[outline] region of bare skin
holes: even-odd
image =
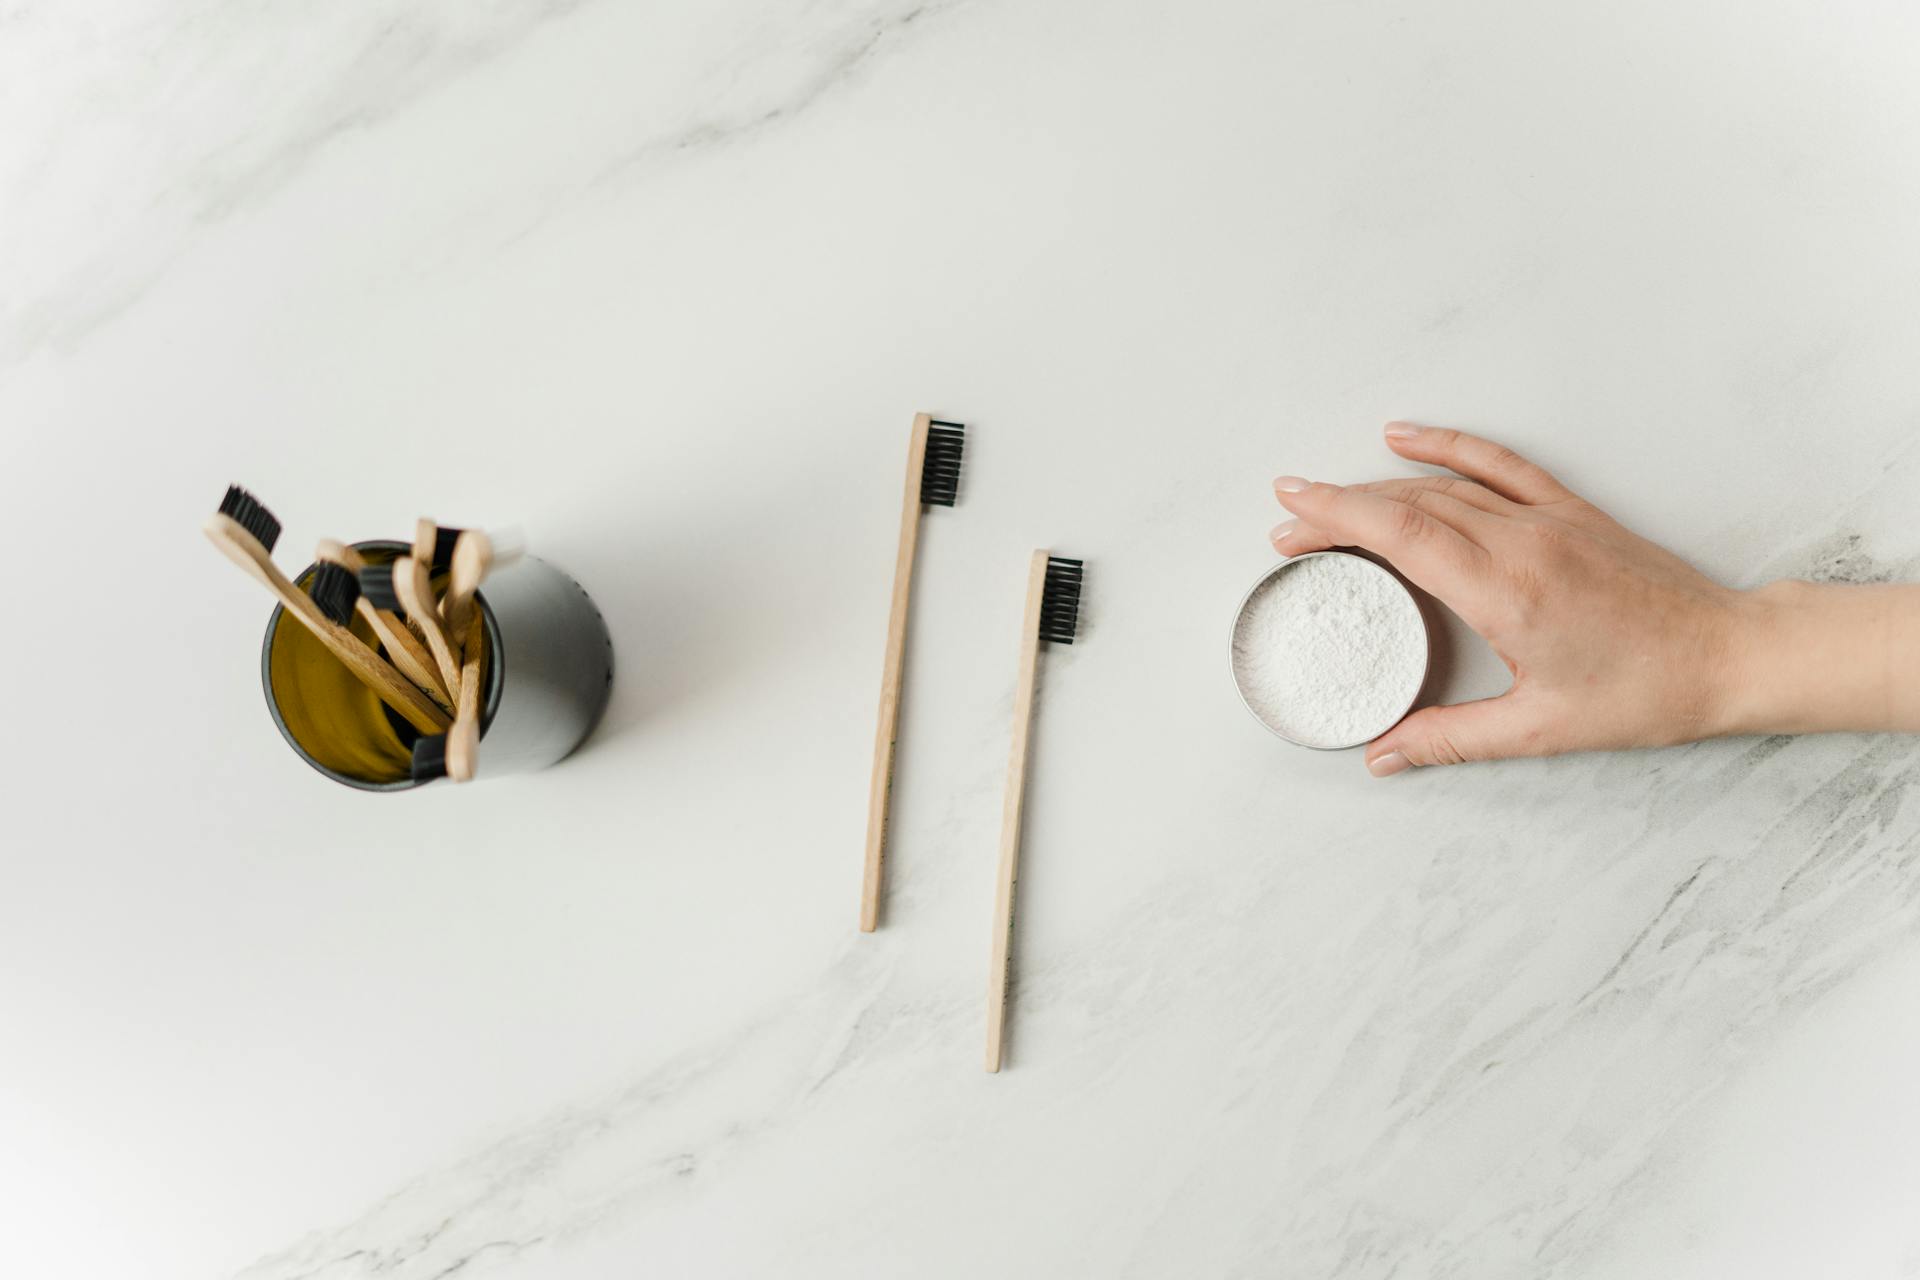
[[[1464,432],[1397,422],[1385,428],[1386,444],[1404,459],[1447,467],[1456,474],[1338,486],[1284,475],[1273,482],[1278,500],[1294,517],[1269,535],[1277,551],[1290,556],[1337,546],[1359,546],[1386,558],[1410,580],[1445,603],[1487,640],[1513,673],[1513,686],[1500,697],[1416,711],[1367,747],[1367,768],[1382,778],[1415,766],[1671,744],[1721,735],[1849,730],[1920,732],[1920,585],[1850,586],[1783,581],[1747,591],[1719,585],[1670,552],[1634,534],[1514,451]]]

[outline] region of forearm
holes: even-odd
[[[1729,647],[1721,731],[1728,733],[1803,733],[1833,731],[1920,732],[1920,585],[1835,585],[1784,580],[1743,594],[1740,623]]]

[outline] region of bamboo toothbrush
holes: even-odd
[[[447,777],[447,734],[421,735],[413,744],[410,765],[410,779],[419,785]]]
[[[485,628],[476,624],[475,592],[494,566],[510,563],[521,554],[519,539],[513,535],[492,535],[473,529],[460,532],[452,552],[449,585],[441,604],[451,635],[463,654],[455,720],[445,738],[422,747],[416,743],[416,775],[445,776],[459,783],[471,780],[476,770],[480,725],[480,674]]]
[[[998,1072],[1002,1062],[1020,835],[1032,708],[1040,641],[1073,644],[1083,577],[1083,561],[1056,558],[1043,550],[1034,552],[1030,565],[1013,710],[1012,741],[1007,777],[991,949],[985,1066],[988,1072]]]
[[[366,563],[358,551],[336,540],[322,539],[316,546],[315,556],[323,574],[328,566],[337,568],[354,581],[349,597],[344,584],[330,585],[329,590],[348,597],[348,604],[364,618],[386,649],[394,665],[447,712],[455,710],[453,694],[444,687],[430,651],[396,614],[377,608],[361,590],[357,578]],[[320,578],[316,576],[314,594],[318,600]],[[334,621],[346,626],[346,617],[336,617]]]
[[[915,417],[911,431],[900,534],[885,651],[870,792],[859,928],[870,933],[877,928],[883,884],[888,813],[892,785],[907,619],[919,523],[925,506],[953,506],[956,502],[964,441],[963,424],[935,420],[923,412]]]
[[[455,719],[447,735],[447,754],[448,776],[461,783],[471,780],[475,774],[480,727],[480,668],[485,639],[485,627],[468,625],[463,641],[461,678]]]
[[[446,573],[450,567],[451,555],[461,529],[438,526],[430,517],[420,517],[416,521],[411,557],[426,568],[429,584],[435,575]],[[458,642],[454,640],[450,646],[454,664],[444,677],[450,689],[457,688]],[[413,629],[424,638],[424,632],[418,620],[412,622]],[[445,616],[442,610],[440,616],[444,626]]]
[[[479,694],[481,658],[485,641],[485,627],[471,625],[465,638],[458,706],[453,724],[445,735],[421,736],[414,744],[410,773],[415,782],[425,782],[447,777],[458,783],[470,781],[476,772],[480,722]]]
[[[441,602],[441,608],[453,646],[460,647],[464,645],[473,608],[474,597],[479,587],[494,568],[508,565],[522,554],[521,541],[514,532],[490,534],[477,528],[459,531],[451,552],[448,584]]]
[[[440,573],[448,570],[457,540],[463,529],[438,526],[432,518],[421,517],[416,521],[415,536],[413,542],[413,557],[432,573]]]
[[[245,489],[230,485],[218,509],[203,527],[207,537],[229,558],[268,588],[288,613],[304,625],[367,687],[423,733],[438,734],[449,725],[448,716],[353,634],[327,618],[308,594],[296,588],[274,564],[270,552],[280,533],[280,522]]]
[[[412,553],[415,564],[450,573],[447,589],[439,604],[439,620],[445,624],[448,654],[459,653],[459,662],[454,723],[446,735],[416,741],[412,766],[412,779],[422,782],[446,777],[458,782],[470,781],[476,770],[479,733],[479,671],[485,628],[472,628],[474,595],[492,567],[512,562],[520,553],[519,541],[510,535],[497,541],[482,531],[438,526],[430,517],[417,519]],[[422,618],[422,628],[432,643],[431,619]]]
[[[410,623],[419,629],[438,669],[444,687],[457,690],[459,683],[459,664],[446,634],[430,584],[426,567],[415,557],[402,556],[387,564],[364,566],[359,575],[360,586],[375,608],[404,614]]]

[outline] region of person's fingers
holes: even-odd
[[[1443,765],[1548,753],[1551,748],[1526,700],[1511,691],[1498,697],[1445,706],[1427,707],[1413,713],[1367,747],[1367,769],[1377,777],[1388,777],[1411,766]]]
[[[1485,547],[1489,545],[1499,518],[1452,495],[1429,488],[1380,494],[1390,500],[1414,507],[1434,517],[1478,546]]]
[[[1399,500],[1417,500],[1414,495],[1429,491],[1464,503],[1490,515],[1507,516],[1522,510],[1520,506],[1474,482],[1457,476],[1422,476],[1372,481],[1349,487]],[[1279,552],[1291,556],[1327,549],[1339,544],[1325,533],[1295,519],[1289,519],[1271,531],[1270,540]],[[1449,521],[1473,538],[1468,526],[1471,522]],[[1447,518],[1443,507],[1433,513]]]
[[[1410,504],[1375,494],[1283,475],[1273,483],[1280,503],[1302,523],[1343,545],[1359,546],[1385,557],[1415,583],[1444,600],[1457,598],[1467,591],[1487,567],[1489,553],[1431,512]]]
[[[1498,517],[1453,497],[1449,494],[1432,488],[1411,488],[1394,491],[1375,490],[1370,486],[1354,486],[1364,491],[1378,492],[1392,500],[1419,508],[1461,534],[1477,546],[1488,546],[1494,533],[1493,523]],[[1324,531],[1296,520],[1288,521],[1272,530],[1269,536],[1276,550],[1291,556],[1345,544],[1334,539]],[[1505,502],[1494,495],[1487,494],[1494,502]]]
[[[1278,553],[1291,557],[1331,548],[1339,544],[1322,531],[1297,519],[1288,519],[1270,531],[1270,541]]]
[[[1494,515],[1511,515],[1521,510],[1519,505],[1478,483],[1456,476],[1403,477],[1369,482],[1352,487],[1393,497],[1397,497],[1410,492],[1431,491],[1443,494]]]
[[[1535,505],[1571,499],[1572,493],[1544,469],[1504,446],[1460,431],[1392,421],[1384,429],[1386,442],[1397,454],[1413,460],[1445,466],[1518,503]]]

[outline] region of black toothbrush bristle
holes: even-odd
[[[356,603],[362,593],[361,587],[353,572],[336,563],[324,562],[317,567],[308,587],[309,594],[323,615],[336,624],[344,626],[349,623]]]
[[[1049,556],[1044,578],[1039,627],[1040,638],[1054,643],[1071,644],[1075,639],[1084,568],[1082,561]]]
[[[413,743],[410,770],[411,781],[422,783],[444,778],[447,774],[446,757],[447,734],[421,736]]]
[[[921,481],[921,502],[926,505],[954,506],[957,500],[964,442],[964,424],[935,420],[930,424],[926,442]]]
[[[375,609],[387,612],[400,612],[400,603],[393,587],[393,567],[389,564],[367,565],[359,571],[359,588]]]
[[[448,571],[451,566],[454,549],[459,537],[464,529],[437,526],[431,568],[434,573],[442,573]]]
[[[244,488],[230,484],[218,509],[219,513],[232,519],[259,541],[268,553],[272,552],[281,531],[281,524],[266,507]]]

